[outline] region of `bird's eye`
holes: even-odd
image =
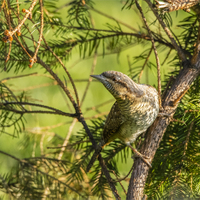
[[[115,77],[113,77],[112,80],[115,81],[116,81]]]

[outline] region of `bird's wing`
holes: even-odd
[[[94,153],[89,163],[88,164],[86,171],[88,172],[92,166],[102,149],[105,145],[112,141],[117,137],[117,133],[121,125],[124,122],[123,117],[119,108],[117,102],[115,102],[110,111],[105,122],[103,134],[103,140],[101,144],[100,142],[100,147],[98,144],[97,148]]]
[[[106,120],[105,123],[103,134],[103,139],[105,143],[105,144],[110,142],[117,138],[117,133],[121,125],[123,124],[124,120],[123,116],[119,107],[117,103],[118,102],[115,102],[111,109],[109,114],[108,115]]]

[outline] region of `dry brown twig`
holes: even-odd
[[[153,5],[149,0],[145,0],[149,7],[152,11],[158,20],[164,30],[169,38],[172,44],[176,50],[181,61],[183,62],[187,60],[185,55],[181,48],[179,47],[174,38],[168,27],[167,27],[161,18],[158,14],[156,10],[154,9]]]
[[[44,18],[43,15],[43,1],[41,0],[39,0],[40,6],[40,13],[41,11],[40,20],[41,18],[40,25],[39,38],[37,43],[37,47],[36,47],[34,55],[30,60],[29,68],[30,66],[30,69],[37,60],[37,56],[38,50],[39,50],[43,35]]]
[[[136,5],[141,14],[143,20],[145,24],[148,31],[149,35],[151,39],[152,44],[152,48],[153,48],[156,60],[157,67],[157,71],[158,85],[158,90],[159,100],[159,104],[160,108],[162,108],[161,97],[161,84],[160,69],[160,63],[157,51],[155,44],[155,42],[152,34],[147,22],[142,10],[142,9],[139,4],[138,1],[139,0],[134,1],[136,2]],[[150,56],[150,53],[149,54]]]
[[[35,71],[34,73],[22,75],[10,77],[5,78],[1,80],[0,79],[0,83],[4,83],[8,81],[9,80],[20,78],[26,77],[29,76],[33,76],[37,74]]]
[[[4,35],[6,36],[3,38],[4,42],[12,42],[13,38],[13,35],[18,31],[22,28],[21,27],[30,15],[30,13],[31,13],[33,9],[36,4],[37,0],[33,0],[33,1],[29,9],[28,8],[28,12],[26,9],[26,14],[19,24],[18,25],[14,30],[11,30],[11,26],[10,25],[10,30],[5,30]],[[9,24],[10,24],[10,16],[9,16],[6,18]]]
[[[61,149],[60,153],[58,157],[59,161],[61,159],[65,150],[65,148],[67,145],[69,140],[72,133],[72,131],[77,121],[77,119],[74,119],[70,127],[64,142]],[[83,94],[83,96],[80,103],[80,107],[81,107],[84,101],[89,87],[92,80],[92,77],[89,77],[88,82],[86,86],[85,90]],[[93,74],[96,64],[97,60],[97,53],[95,53],[92,66],[91,70],[91,74]]]
[[[140,83],[141,78],[144,70],[144,68],[146,65],[148,61],[150,56],[153,49],[153,47],[151,47],[151,48],[148,55],[147,56],[143,65],[140,72],[138,79],[138,83]]]

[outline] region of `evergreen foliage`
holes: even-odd
[[[95,119],[85,121],[82,117],[89,111],[80,107],[84,99],[84,93],[82,101],[77,86],[69,68],[64,65],[78,52],[80,59],[88,59],[96,55],[105,57],[111,54],[116,54],[118,61],[121,54],[128,49],[134,50],[134,56],[128,57],[127,61],[129,68],[126,73],[135,81],[140,83],[143,72],[146,76],[146,83],[149,84],[149,79],[156,76],[157,64],[154,58],[154,52],[150,35],[135,5],[135,1],[129,0],[122,2],[120,12],[127,13],[131,10],[139,16],[138,25],[134,27],[98,10],[94,0],[85,0],[59,1],[54,0],[50,1],[44,0],[37,1],[32,11],[32,17],[28,17],[19,29],[21,36],[16,33],[12,35],[13,41],[9,42],[4,30],[13,31],[27,14],[20,11],[24,6],[28,10],[34,1],[26,1],[2,0],[0,10],[1,17],[0,22],[0,71],[6,73],[8,78],[0,78],[0,137],[5,136],[9,137],[22,138],[18,144],[22,150],[31,149],[36,153],[28,156],[24,154],[18,157],[0,149],[0,154],[16,162],[13,168],[7,173],[0,173],[0,183],[1,199],[109,199],[113,198],[109,182],[102,167],[97,159],[89,174],[85,172],[88,163],[94,151],[94,147],[88,132],[90,132],[97,144],[101,140],[105,119],[104,113],[101,117],[92,115]],[[150,199],[196,199],[200,198],[200,112],[200,80],[198,76],[186,94],[181,100],[174,116],[163,137],[152,163],[152,167],[149,172],[144,192]],[[13,85],[9,84],[9,80],[34,76],[35,74],[24,75],[23,71],[29,66],[38,70],[42,70],[43,76],[50,78],[49,84],[56,85],[62,90],[62,94],[67,97],[66,104],[71,105],[64,110],[38,102],[28,91],[15,91]],[[172,33],[177,43],[190,62],[199,42],[199,16],[197,12],[184,13],[178,10],[176,16],[172,13],[163,13],[158,11],[160,17]],[[155,17],[151,11],[151,17],[147,20],[156,46],[162,67],[166,69],[162,77],[162,94],[166,93],[171,87],[175,78],[183,67],[175,47],[166,35]],[[103,149],[101,155],[112,179],[110,183],[116,186],[120,196],[125,199],[125,191],[130,179],[129,171],[133,169],[127,163],[133,162],[129,148],[119,140],[116,140]],[[34,113],[38,115],[43,114],[57,116],[74,120],[69,129],[78,121],[83,125],[82,129],[71,135],[69,139],[64,138],[57,133],[51,133],[40,127],[36,127],[28,131],[26,126],[27,120],[26,116]],[[108,21],[103,28],[96,27],[93,22],[93,13],[101,14]],[[145,139],[145,133],[137,139],[136,146],[139,151]],[[126,174],[121,174],[119,162],[126,166]],[[150,9],[146,3],[142,5],[143,13],[148,16],[146,11]],[[56,74],[59,69],[64,70],[65,75]],[[61,12],[65,8],[66,19],[62,17]],[[96,106],[94,110],[101,114],[100,107]],[[86,94],[91,80],[88,80],[85,92]],[[180,19],[179,12],[181,12],[181,21],[175,22],[176,18]],[[35,55],[36,60],[31,64],[31,60]],[[57,7],[58,1],[63,6]],[[142,47],[142,52],[136,50]],[[53,92],[49,99],[53,98]],[[91,100],[90,106],[94,105]],[[176,27],[181,31],[177,32]],[[38,53],[36,50],[39,44]],[[46,37],[49,33],[50,37]]]

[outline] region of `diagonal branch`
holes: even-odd
[[[87,8],[103,16],[105,16],[105,17],[115,21],[120,24],[126,27],[135,32],[138,32],[138,30],[128,24],[123,22],[123,21],[117,19],[105,13],[94,8],[92,8],[87,5],[85,5]]]
[[[141,70],[138,78],[138,82],[139,84],[144,70],[144,68],[146,65],[148,61],[150,56],[153,49],[152,47],[151,47],[147,56]]]
[[[175,40],[172,34],[169,29],[165,24],[161,18],[158,14],[156,10],[153,8],[153,4],[149,1],[151,0],[145,0],[148,5],[151,9],[161,25],[164,30],[169,38],[172,44],[176,50],[181,61],[183,62],[187,60],[183,51],[178,45]]]
[[[155,42],[152,34],[150,29],[148,25],[145,17],[143,13],[142,9],[139,4],[137,0],[135,1],[136,3],[136,5],[141,14],[142,18],[147,29],[150,37],[151,39],[152,44],[152,48],[153,48],[156,60],[157,67],[157,71],[158,85],[158,91],[159,99],[159,103],[160,109],[162,105],[161,104],[161,85],[160,70],[160,63],[157,51],[155,44]]]
[[[63,90],[67,95],[76,110],[76,112],[78,115],[77,119],[78,119],[80,123],[82,123],[83,126],[92,143],[93,146],[96,150],[97,145],[89,129],[81,112],[80,113],[80,108],[76,103],[71,95],[71,94],[65,86],[64,84],[59,78],[51,69],[48,65],[46,65],[37,55],[37,63],[41,64],[52,76],[58,83]],[[111,180],[112,180],[110,175],[103,160],[101,156],[99,156],[99,158],[100,164],[107,179],[114,196],[115,196],[115,198],[119,200],[121,199],[117,191],[115,186]],[[28,50],[29,53],[33,55],[33,52],[30,50]]]
[[[0,103],[0,107],[1,105],[6,106],[0,109],[11,111],[17,113],[23,114],[28,113],[37,113],[50,114],[54,114],[66,116],[71,117],[78,117],[78,115],[76,113],[74,114],[64,112],[58,109],[56,109],[52,107],[47,106],[39,104],[32,103],[26,102],[7,102],[3,103]],[[34,106],[43,108],[48,109],[53,111],[36,110],[30,111],[29,111],[25,109],[23,110],[17,110],[14,108],[6,108],[7,105],[22,105],[20,106],[27,105]]]

